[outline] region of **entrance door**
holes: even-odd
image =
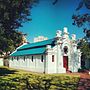
[[[66,72],[68,69],[68,56],[63,56],[63,67],[66,68]]]

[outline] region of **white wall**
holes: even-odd
[[[0,58],[0,66],[3,66],[3,58]]]
[[[56,71],[57,67],[56,69],[57,63],[57,58],[55,54],[48,54],[46,57],[46,73],[56,73]],[[52,62],[52,55],[54,55],[54,62]]]
[[[25,56],[25,58],[24,60],[24,56],[19,56],[17,61],[17,57],[13,57],[13,61],[11,57],[9,61],[9,66],[13,68],[20,69],[29,70],[30,71],[39,72],[43,73],[45,71],[45,67],[44,69],[46,60],[46,55],[43,55],[43,63],[41,60],[41,55],[29,55],[31,56]],[[32,60],[32,56],[33,56],[33,62]]]

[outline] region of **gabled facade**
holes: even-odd
[[[9,66],[13,68],[28,70],[30,71],[44,73],[66,73],[66,71],[77,72],[80,67],[81,69],[81,64],[80,66],[81,60],[81,53],[79,49],[77,49],[76,38],[77,37],[73,34],[70,40],[69,34],[66,27],[65,26],[63,33],[61,31],[57,31],[56,36],[52,39],[47,40],[39,42],[29,44],[25,44],[16,49],[16,51],[15,51],[10,55]]]

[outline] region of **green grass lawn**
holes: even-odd
[[[76,90],[77,88],[78,82],[80,78],[79,76],[75,75],[59,74],[42,74],[29,72],[21,70],[12,69],[5,67],[0,67],[0,90]]]

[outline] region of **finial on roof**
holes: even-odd
[[[64,27],[64,31],[62,32],[67,33],[68,33],[68,28],[66,27]]]
[[[62,31],[58,30],[57,29],[56,36],[57,37],[61,37]]]
[[[72,34],[72,40],[76,40],[76,35],[74,34]]]
[[[67,27],[64,27],[63,34],[63,38],[67,38],[68,40],[69,36],[68,29]]]

